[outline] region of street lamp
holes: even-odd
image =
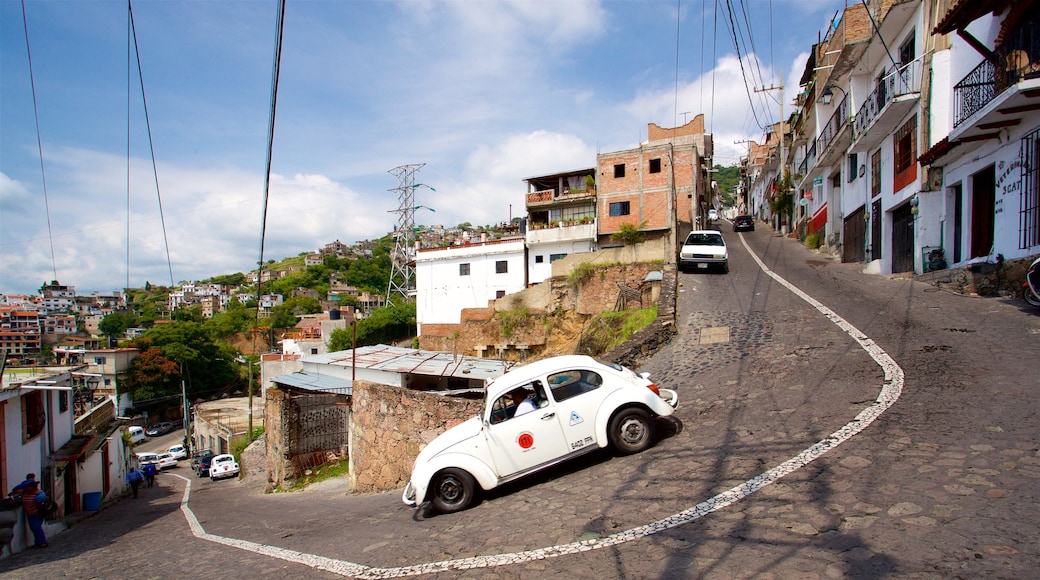
[[[823,90],[820,96],[821,102],[825,105],[830,105],[833,100],[834,95],[833,93],[833,89],[837,89],[843,93],[843,99],[846,94],[842,88],[835,85],[827,85]]]
[[[92,376],[87,378],[86,383],[89,399],[85,411],[90,409],[93,405],[94,401],[94,393],[98,387],[100,380],[96,377]]]

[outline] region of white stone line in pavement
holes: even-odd
[[[768,268],[740,236],[741,241],[754,260],[765,273],[825,316],[858,343],[884,371],[885,381],[875,401],[842,427],[793,457],[749,480],[685,510],[659,520],[605,537],[521,552],[468,558],[391,568],[375,568],[353,563],[206,533],[188,506],[191,482],[181,476],[187,482],[181,506],[193,534],[199,538],[346,576],[367,579],[395,578],[455,570],[465,570],[517,564],[606,548],[650,536],[675,527],[688,524],[739,501],[808,464],[865,429],[899,399],[904,382],[904,373],[897,363],[871,339],[837,314]]]
[[[172,474],[184,480],[186,484],[181,503],[181,509],[188,523],[192,533],[197,538],[279,559],[300,564],[312,568],[319,569],[350,577],[365,577],[369,567],[344,561],[243,540],[225,537],[207,533],[202,526],[188,504],[192,483],[190,479],[177,474]]]

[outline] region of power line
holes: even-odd
[[[128,0],[128,10],[138,71],[144,113],[152,164],[161,223],[166,254],[169,271],[171,288],[174,284],[174,281],[167,234],[165,224],[157,172],[157,166],[153,139],[151,131],[147,100],[144,85],[142,68],[132,9],[132,1]]]
[[[278,84],[280,75],[280,62],[282,50],[285,5],[284,0],[279,0],[277,7],[275,48],[272,67],[271,98],[269,116],[268,133],[262,204],[261,230],[256,293],[257,302],[256,321],[258,326],[261,312],[260,302],[263,278],[264,250],[269,195],[270,179],[273,151],[273,143],[276,117]],[[256,333],[253,332],[253,350],[256,351]],[[271,333],[271,339],[273,342],[274,331],[272,326]]]
[[[23,27],[25,36],[31,89],[32,94],[37,137],[41,171],[41,175],[45,205],[45,209],[48,231],[48,238],[50,242],[50,248],[54,278],[57,282],[56,263],[53,240],[53,236],[49,208],[49,199],[45,174],[45,167],[42,149],[42,140],[39,121],[38,105],[34,77],[27,23],[25,4],[24,0],[22,0]]]
[[[737,37],[736,29],[734,25],[734,18],[731,5],[728,0],[727,3],[730,25],[730,30],[734,44],[745,85],[745,90],[749,100],[749,104],[754,114],[755,119],[761,130],[766,130],[766,128],[758,117],[753,98],[749,86],[748,75],[745,69],[743,59],[741,55],[741,49]]]

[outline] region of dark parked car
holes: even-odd
[[[167,422],[159,422],[146,430],[146,434],[150,437],[156,437],[173,431],[175,428],[174,424]]]
[[[191,465],[193,470],[198,477],[205,477],[209,475],[209,470],[212,459],[215,455],[211,450],[205,450],[192,457]]]
[[[745,230],[754,231],[754,223],[752,215],[738,215],[733,221],[733,231],[735,232]]]

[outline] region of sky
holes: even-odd
[[[345,243],[379,238],[394,230],[399,202],[394,168],[415,165],[417,225],[494,224],[525,215],[525,178],[596,166],[596,153],[634,148],[646,139],[647,123],[673,128],[702,113],[715,142],[714,163],[733,166],[747,150],[746,139],[763,140],[763,127],[779,119],[780,90],[758,90],[784,83],[785,115],[789,115],[810,48],[844,6],[845,0],[742,0],[696,0],[424,0],[378,1],[287,0],[285,7],[265,221],[264,207],[278,12],[277,0],[132,1],[133,28],[125,0],[0,0],[0,294],[32,294],[52,279],[86,294],[154,284],[168,285],[252,270],[263,252],[264,261],[312,252],[337,239]]]

